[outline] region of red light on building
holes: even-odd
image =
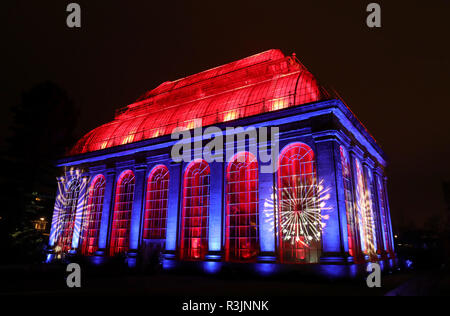
[[[95,151],[171,134],[175,128],[191,129],[198,126],[192,125],[195,120],[202,122],[202,127],[284,109],[290,107],[318,101],[325,97],[326,93],[324,89],[320,88],[315,78],[295,57],[286,56],[279,50],[271,50],[175,81],[163,83],[158,87],[146,93],[134,103],[118,111],[114,120],[95,129],[83,137],[69,153],[73,155]]]

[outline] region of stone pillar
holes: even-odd
[[[77,207],[74,226],[72,244],[71,254],[75,254],[77,253],[80,240],[82,231],[82,225],[84,221],[85,212],[87,200],[89,182],[90,176],[84,173],[81,177],[81,181],[80,190],[77,203]]]
[[[389,234],[390,240],[390,257],[393,258],[395,257],[395,247],[393,229],[391,216],[390,209],[390,205],[388,196],[387,177],[384,177],[383,181],[385,198],[386,210],[386,215],[388,223],[388,229],[390,230]]]
[[[167,221],[166,240],[166,258],[174,258],[176,254],[177,246],[178,225],[178,221],[180,206],[180,197],[182,193],[181,183],[182,179],[181,177],[182,167],[181,162],[176,164],[172,164],[168,167],[170,174],[168,201]]]
[[[134,198],[132,207],[130,225],[130,241],[128,253],[128,262],[130,266],[135,266],[137,256],[140,238],[141,220],[142,211],[144,203],[146,182],[147,165],[144,164],[136,166],[134,171],[135,179]]]
[[[260,162],[259,167],[259,222],[260,254],[258,258],[259,261],[267,261],[272,262],[276,261],[276,249],[275,244],[276,240],[275,231],[275,204],[276,202],[274,188],[274,173],[261,172],[262,166]]]
[[[96,254],[98,256],[106,256],[106,250],[108,246],[110,226],[110,219],[112,215],[114,205],[114,201],[116,184],[116,170],[106,170],[105,181],[105,187],[100,228],[99,239],[98,245],[99,249]]]
[[[348,214],[346,213],[352,210],[347,210],[346,196],[344,182],[344,178],[342,161],[341,154],[341,143],[337,142],[334,145],[335,169],[336,176],[337,202],[339,213],[340,224],[341,230],[343,251],[348,262],[353,262],[354,258],[350,256],[349,243],[349,234],[348,230],[349,226],[348,219],[349,216],[353,216],[353,214]],[[344,149],[348,156],[348,151],[344,148]],[[351,159],[348,157],[349,161]]]
[[[222,218],[223,210],[224,188],[223,182],[224,176],[224,162],[212,162],[210,165],[210,194],[209,225],[209,252],[206,259],[215,260],[219,260],[223,257],[222,248]]]
[[[387,236],[388,232],[386,232],[384,224],[383,219],[386,215],[386,212],[382,213],[386,206],[383,204],[382,206],[382,200],[383,200],[381,196],[384,192],[380,192],[378,184],[380,182],[382,190],[383,188],[383,184],[382,171],[376,169],[374,173],[374,182],[376,194],[378,209],[379,224],[380,240],[379,244],[380,248],[380,253],[382,257],[386,257],[387,253],[386,250],[390,247],[386,244],[386,240],[385,236]]]
[[[342,194],[343,190],[343,182],[337,180],[342,178],[342,172],[340,167],[339,169],[340,161],[339,144],[333,136],[325,136],[315,139],[316,145],[317,172],[318,182],[323,184],[324,189],[328,190],[329,199],[325,201],[328,210],[322,211],[322,216],[326,217],[324,220],[325,226],[322,237],[323,241],[323,252],[321,262],[342,262],[346,261],[346,250],[348,250],[347,227],[347,223],[345,203],[345,198]]]

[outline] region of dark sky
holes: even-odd
[[[441,182],[450,177],[449,31],[450,0],[410,1],[378,1],[382,6],[382,29],[368,29],[365,23],[367,1],[262,1],[98,1],[76,1],[82,6],[82,29],[66,28],[66,5],[72,1],[2,1],[1,19],[3,26],[1,57],[2,62],[0,115],[2,142],[11,118],[9,107],[19,102],[20,93],[45,80],[52,80],[67,90],[81,112],[77,132],[80,136],[91,129],[113,118],[114,109],[130,104],[144,92],[167,80],[173,80],[272,48],[281,48],[287,55],[296,52],[298,57],[322,82],[335,88],[374,136],[390,158],[390,198],[394,225],[424,224],[434,216],[442,216],[445,208]]]

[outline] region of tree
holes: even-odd
[[[52,82],[45,82],[35,86],[23,94],[19,104],[11,108],[13,115],[13,122],[11,126],[11,137],[7,139],[8,150],[1,155],[2,165],[6,167],[0,177],[0,202],[2,206],[0,210],[2,236],[0,236],[3,247],[9,247],[9,251],[18,251],[14,257],[27,257],[26,251],[20,251],[35,243],[37,237],[33,228],[35,219],[44,218],[50,221],[53,210],[57,171],[54,165],[55,159],[62,157],[68,148],[74,141],[73,132],[76,125],[77,112],[72,102],[65,91]]]

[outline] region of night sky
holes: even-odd
[[[272,48],[280,48],[286,54],[296,53],[298,57],[320,81],[336,89],[377,140],[390,159],[388,174],[390,178],[389,190],[394,226],[425,225],[430,218],[441,216],[445,210],[441,181],[450,179],[450,108],[449,24],[450,1],[441,0],[419,1],[378,1],[382,6],[382,29],[370,29],[365,25],[367,1],[223,1],[77,1],[82,7],[82,29],[68,29],[65,23],[67,1],[3,1],[1,13],[2,31],[1,107],[0,117],[2,145],[11,120],[10,107],[20,101],[20,93],[41,82],[49,79],[64,88],[80,110],[77,133],[80,137],[91,129],[112,119],[114,110],[131,103],[142,94],[163,82],[183,77]]]

